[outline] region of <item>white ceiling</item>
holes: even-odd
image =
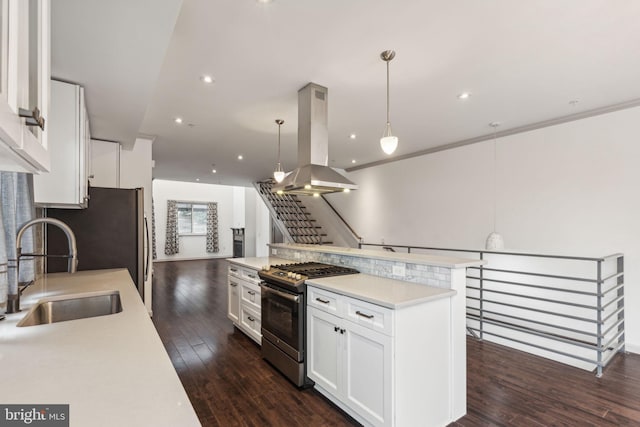
[[[138,134],[154,135],[154,178],[241,185],[269,177],[276,165],[277,117],[286,120],[282,128],[282,157],[285,170],[296,167],[297,91],[309,81],[329,88],[330,166],[346,168],[386,159],[378,144],[385,126],[385,65],[378,55],[388,48],[398,52],[391,64],[391,124],[400,141],[395,157],[491,134],[490,122],[500,122],[499,132],[624,103],[637,103],[640,98],[640,2],[633,0],[540,0],[524,2],[509,0],[274,0],[269,5],[252,0],[58,0],[52,1],[52,75],[85,86],[93,136],[131,145]],[[203,74],[211,74],[216,82],[207,86],[199,80]],[[457,95],[467,90],[472,94],[468,100],[458,100]],[[174,123],[175,116],[184,118],[182,126]],[[210,173],[214,162],[217,174]]]

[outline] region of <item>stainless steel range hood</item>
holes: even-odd
[[[316,195],[354,190],[358,189],[358,186],[328,165],[328,89],[315,83],[310,83],[298,91],[298,168],[287,174],[282,182],[273,186],[272,191],[292,194],[307,195]]]

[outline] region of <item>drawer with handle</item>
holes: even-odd
[[[260,281],[257,271],[253,269],[240,266],[236,264],[230,263],[228,267],[228,273],[233,276],[241,278],[254,283],[259,283]]]
[[[259,285],[245,281],[246,280],[240,280],[241,294],[241,299],[243,303],[247,304],[260,312],[261,308],[261,291]]]
[[[346,319],[370,329],[378,331],[390,336],[393,336],[393,324],[394,310],[349,297],[344,297],[346,306]]]
[[[241,306],[240,324],[241,328],[253,339],[257,342],[261,344],[261,319],[259,314],[250,308],[246,306]]]
[[[308,305],[338,316],[342,316],[342,311],[340,301],[340,296],[331,292],[324,291],[320,289],[311,286],[307,286],[307,305]]]

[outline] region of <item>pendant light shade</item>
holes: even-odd
[[[391,128],[390,119],[389,86],[389,63],[395,56],[395,51],[391,50],[385,50],[380,55],[381,59],[386,62],[387,70],[386,74],[387,76],[386,84],[387,102],[386,106],[387,118],[386,127],[383,136],[380,140],[381,147],[384,153],[388,155],[392,154],[396,149],[398,145],[398,138],[392,135]]]
[[[485,245],[485,250],[499,251],[504,249],[504,240],[502,236],[498,233],[494,231],[488,235]]]
[[[496,122],[492,122],[488,125],[493,128],[493,177],[493,199],[494,204],[493,209],[493,231],[488,236],[485,243],[485,250],[500,251],[504,249],[504,239],[496,230],[497,205],[496,198],[497,200],[496,191],[496,166],[497,162],[496,153],[496,131],[500,123]]]
[[[393,153],[396,149],[398,145],[398,137],[391,135],[390,126],[389,124],[388,129],[388,136],[383,136],[380,140],[380,144],[382,149],[384,153],[389,155]]]
[[[278,170],[277,168],[275,172],[274,170],[274,178],[276,181],[278,183],[282,182],[285,176],[285,172],[280,168],[280,164],[278,164]]]
[[[282,182],[285,176],[285,172],[282,170],[280,158],[280,141],[281,131],[280,133],[281,125],[285,122],[281,119],[276,119],[275,122],[278,126],[278,160],[276,169],[273,174],[274,178],[278,184],[279,183]]]

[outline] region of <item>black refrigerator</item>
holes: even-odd
[[[46,217],[56,218],[66,223],[72,229],[76,238],[78,258],[77,271],[118,268],[127,268],[144,302],[144,283],[149,270],[149,236],[144,213],[144,204],[143,189],[123,189],[90,187],[88,207],[84,209],[70,209],[48,208],[45,212]],[[65,235],[58,227],[47,225],[44,238],[47,254],[52,255],[68,253],[68,243]],[[50,273],[67,271],[67,259],[51,257],[46,258],[46,271]]]

